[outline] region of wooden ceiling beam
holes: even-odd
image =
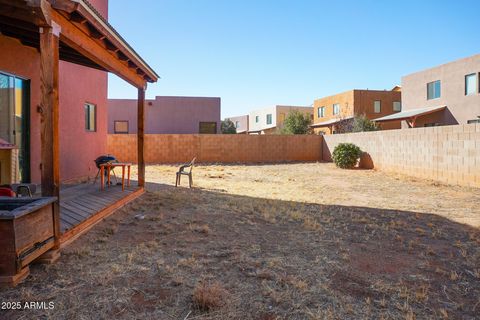
[[[87,26],[88,32],[91,37],[95,39],[102,40],[106,37],[91,24],[92,23],[86,22],[85,25]]]
[[[106,38],[104,39],[103,40],[104,44],[107,50],[111,51],[115,53],[119,51],[119,50],[111,41]]]
[[[69,19],[74,22],[82,24],[87,22],[87,19],[78,13],[79,12],[74,11],[69,15]]]

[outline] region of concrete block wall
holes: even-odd
[[[411,176],[439,181],[444,183],[475,187],[480,187],[480,124],[461,125],[421,128],[333,135],[324,136],[323,151],[323,160],[331,162],[331,154],[338,143],[349,142],[358,145],[361,149],[369,154],[375,168],[385,171],[404,174]]]
[[[196,156],[198,162],[210,163],[214,162],[227,163],[233,163],[237,162],[244,163],[279,162],[300,161],[322,161],[322,137],[314,135],[235,135],[181,134],[146,134],[145,139],[145,162],[150,163],[174,163],[187,162]],[[115,155],[120,161],[137,162],[137,148],[136,135],[110,134],[108,138],[108,153]]]

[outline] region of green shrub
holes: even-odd
[[[309,114],[304,114],[297,110],[292,110],[294,111],[289,112],[283,123],[283,128],[281,128],[280,133],[285,134],[308,134],[310,131],[311,118]]]
[[[361,149],[357,146],[351,143],[341,143],[336,146],[332,154],[332,158],[337,167],[345,169],[349,169],[353,168],[356,164],[362,153]]]

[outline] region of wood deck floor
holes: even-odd
[[[73,237],[77,237],[105,217],[142,194],[143,190],[136,186],[136,183],[132,182],[132,186],[126,188],[122,191],[121,186],[113,185],[102,191],[99,190],[99,184],[85,183],[72,186],[62,187],[60,194],[60,210],[61,230],[62,236],[61,243],[71,241]]]

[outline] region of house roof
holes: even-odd
[[[416,117],[432,113],[437,112],[446,108],[448,106],[444,105],[440,105],[442,106],[427,107],[423,108],[419,108],[407,110],[386,116],[380,118],[374,119],[372,121],[379,122],[396,121],[405,120]]]
[[[349,117],[341,118],[336,118],[328,120],[323,122],[315,123],[309,126],[314,128],[317,127],[323,127],[332,125],[343,121],[352,119],[355,117],[351,116],[347,116]]]
[[[86,20],[92,24],[94,31],[101,32],[109,42],[108,46],[112,45],[113,50],[117,49],[123,54],[140,70],[145,73],[146,77],[145,77],[148,82],[155,82],[159,77],[158,75],[145,61],[127,42],[97,10],[88,0],[56,0],[54,1],[50,0],[53,7],[62,10],[73,12]]]
[[[88,0],[54,0],[32,1],[14,1],[0,0],[0,33],[8,37],[19,39],[23,45],[40,49],[40,29],[47,26],[55,29],[59,34],[60,41],[59,46],[59,59],[85,66],[115,73],[128,82],[138,87],[144,86],[146,82],[156,82],[159,77],[156,73],[92,5]]]

